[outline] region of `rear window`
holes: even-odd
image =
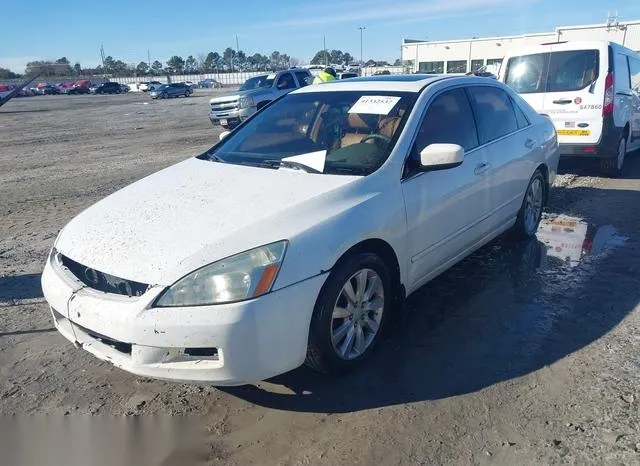
[[[574,51],[563,51],[534,54],[509,58],[505,73],[505,83],[521,94],[531,93],[576,91],[587,87],[597,80],[599,69],[599,50],[576,50]]]

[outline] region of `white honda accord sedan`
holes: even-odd
[[[205,152],[145,178],[105,198],[72,219],[59,233],[42,275],[42,287],[59,332],[77,346],[131,373],[162,379],[233,386],[261,380],[307,364],[324,373],[341,373],[354,367],[370,356],[401,300],[475,250],[507,230],[520,237],[534,236],[559,161],[555,127],[506,86],[488,78],[411,75],[352,79],[303,88],[274,101]]]

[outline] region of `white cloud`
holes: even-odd
[[[340,23],[372,21],[386,23],[400,20],[423,21],[429,20],[434,15],[446,15],[450,17],[464,17],[473,15],[477,10],[484,9],[491,7],[513,6],[513,0],[444,0],[424,1],[408,0],[391,2],[378,0],[363,2],[359,0],[353,1],[341,1],[332,3],[321,3],[322,9],[311,7],[294,11],[289,9],[286,13],[288,19],[258,23],[253,28],[286,29],[333,25]]]

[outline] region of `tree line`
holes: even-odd
[[[73,63],[66,57],[62,57],[54,61],[40,60],[27,63],[24,75],[20,75],[0,66],[0,79],[13,79],[23,77],[29,78],[38,75],[45,77],[61,77],[99,75],[107,75],[115,77],[156,76],[183,74],[225,73],[237,71],[275,71],[301,65],[301,60],[292,57],[285,53],[274,51],[269,55],[265,55],[258,53],[248,54],[241,50],[235,50],[229,47],[221,53],[211,52],[197,56],[189,55],[186,59],[176,55],[170,57],[164,64],[158,60],[151,62],[128,63],[110,56],[105,57],[102,64],[94,68],[85,68],[78,62]],[[354,57],[350,53],[334,50],[321,50],[316,53],[311,61],[311,65],[320,65],[328,64],[349,66],[355,63]],[[377,66],[390,65],[385,61],[367,60],[364,64],[368,66]],[[394,64],[398,66],[402,62],[398,59]]]

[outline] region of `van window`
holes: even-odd
[[[629,57],[629,61],[631,81],[631,89],[637,92],[640,92],[640,59]]]
[[[628,61],[626,55],[620,53],[616,53],[614,58],[615,62],[615,76],[616,84],[618,88],[626,89],[630,89],[630,71]]]
[[[563,92],[574,91],[586,88],[597,80],[599,72],[599,52],[595,50],[577,50],[535,54],[513,57],[508,60],[505,75],[505,83],[521,94],[547,92]]]

